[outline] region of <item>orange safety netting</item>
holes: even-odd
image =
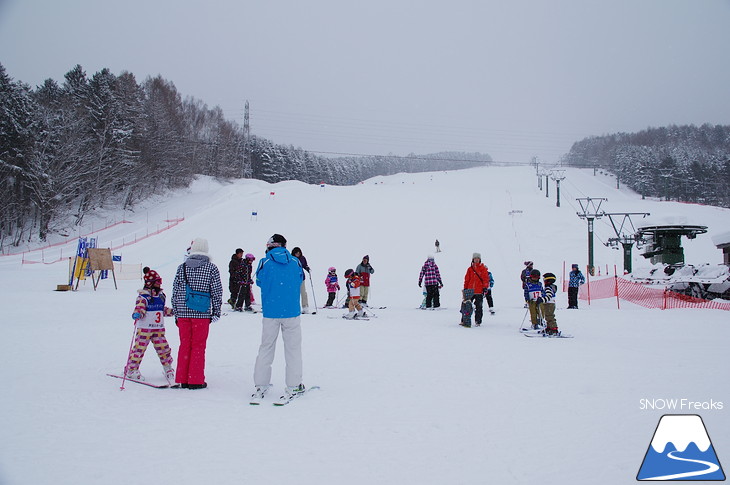
[[[662,288],[657,288],[634,282],[617,276],[594,280],[590,280],[579,288],[579,299],[589,301],[595,299],[616,298],[636,304],[646,308],[664,309],[683,308],[697,308],[716,309],[730,311],[730,302],[722,301],[706,300],[681,294]]]

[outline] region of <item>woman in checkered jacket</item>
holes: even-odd
[[[436,308],[440,307],[440,299],[439,290],[443,285],[438,267],[435,262],[433,256],[429,255],[420,272],[418,283],[419,287],[425,283],[427,294],[426,292],[425,308]]]
[[[195,238],[188,251],[189,255],[185,262],[178,267],[173,286],[172,304],[180,336],[180,345],[177,362],[176,382],[183,388],[198,389],[207,387],[205,380],[205,353],[210,323],[218,320],[221,314],[222,294],[222,285],[219,270],[210,260],[207,239]],[[196,291],[208,293],[210,297],[210,305],[207,311],[193,310],[186,305],[186,285]]]

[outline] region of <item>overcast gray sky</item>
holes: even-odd
[[[730,124],[730,0],[365,0],[209,0],[0,0],[0,60],[11,77],[36,87],[49,77],[63,83],[63,75],[79,63],[90,76],[105,66],[117,75],[127,69],[140,81],[159,74],[176,85],[181,95],[196,97],[211,106],[220,105],[227,117],[242,124],[244,101],[250,101],[251,133],[318,152],[401,155],[449,150],[486,152],[499,161],[529,161],[534,155],[546,162],[555,162],[577,141],[587,136],[632,131],[671,124]]]

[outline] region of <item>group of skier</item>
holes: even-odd
[[[157,353],[170,386],[196,390],[208,387],[205,378],[205,350],[210,325],[221,317],[222,287],[218,268],[210,260],[207,240],[198,237],[190,243],[185,260],[177,269],[173,285],[172,307],[167,307],[160,274],[148,267],[144,267],[143,288],[138,292],[132,316],[135,330],[125,370],[125,379],[143,380],[139,368],[146,349],[151,341]],[[260,261],[256,273],[256,283],[261,289],[263,320],[262,337],[254,372],[255,391],[251,403],[257,405],[271,385],[271,369],[278,333],[282,332],[286,358],[286,389],[282,398],[285,402],[303,393],[300,314],[309,312],[304,273],[311,271],[299,247],[288,252],[284,236],[276,234],[267,241],[266,256]],[[544,322],[546,335],[559,334],[555,313],[556,276],[548,271],[542,276],[531,261],[525,261],[525,267],[520,276],[526,304],[533,329],[540,329]],[[483,317],[483,303],[486,298],[490,314],[495,314],[492,293],[495,278],[482,261],[480,253],[475,252],[465,273],[462,293],[461,326],[471,327],[471,316],[473,312],[475,325],[480,327]],[[235,311],[253,311],[253,255],[237,248],[229,263],[229,303]],[[370,278],[374,271],[367,254],[356,268],[345,270],[348,312],[344,317],[349,319],[364,318],[369,294]],[[419,273],[418,286],[425,286],[424,310],[440,308],[440,293],[443,283],[435,257],[429,254]],[[173,316],[181,338],[176,371],[172,367],[172,352],[165,336],[164,318]],[[577,309],[578,288],[586,281],[577,264],[573,264],[569,280],[569,309]],[[330,267],[324,282],[328,293],[326,307],[333,308],[340,288],[336,268]]]
[[[525,266],[520,275],[525,300],[530,316],[532,330],[538,330],[542,327],[544,319],[545,334],[558,336],[559,332],[555,315],[555,297],[557,293],[556,278],[555,274],[547,272],[542,275],[543,281],[540,281],[541,274],[539,270],[535,269],[533,261],[524,261]],[[578,309],[578,293],[580,285],[585,284],[585,279],[577,264],[572,264],[569,281],[569,309]]]

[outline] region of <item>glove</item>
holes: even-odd
[[[540,304],[544,303],[544,298],[542,297],[538,297],[536,300],[537,303]]]
[[[135,320],[138,320],[143,317],[142,316],[139,312],[135,312],[132,314],[132,318]]]
[[[422,287],[422,283],[420,281],[418,284],[419,287]]]
[[[219,315],[213,315],[211,319],[211,323],[214,323],[218,321],[220,317]]]

